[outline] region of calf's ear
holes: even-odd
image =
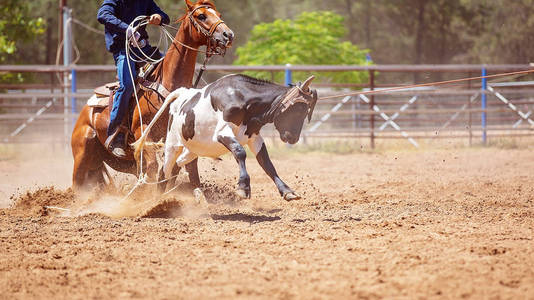
[[[312,100],[309,104],[308,121],[310,123],[316,104],[318,100],[317,90],[313,89],[315,90],[312,90]]]

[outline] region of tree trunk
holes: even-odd
[[[365,5],[365,38],[366,48],[371,49],[373,49],[371,31],[372,33],[371,27],[371,23],[373,10],[372,3],[373,5],[373,0],[366,0]]]
[[[345,0],[346,9],[348,16],[349,39],[352,43],[357,43],[357,38],[354,27],[355,19],[353,11],[353,1],[351,0]]]
[[[423,48],[424,32],[426,24],[425,23],[425,11],[427,0],[418,0],[416,31],[415,51],[415,55],[414,64],[421,64],[422,60],[423,52]],[[414,72],[414,82],[417,83],[419,82],[419,74]]]

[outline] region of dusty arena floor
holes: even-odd
[[[0,160],[0,205],[7,208],[0,211],[0,298],[156,298],[160,299],[255,298],[307,299],[314,298],[430,298],[534,299],[534,150],[475,149],[458,150],[392,151],[343,155],[308,153],[275,155],[274,162],[283,179],[303,196],[302,200],[288,203],[280,199],[273,184],[253,159],[247,160],[252,179],[253,198],[249,200],[238,200],[231,195],[238,169],[233,159],[227,157],[221,162],[202,160],[200,168],[210,204],[206,210],[196,207],[188,195],[176,194],[162,201],[123,200],[118,196],[75,196],[67,189],[70,178],[70,158],[21,158],[16,155]],[[70,209],[69,211],[45,210],[46,205]],[[38,188],[52,183],[56,188]]]

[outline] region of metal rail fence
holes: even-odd
[[[412,73],[435,74],[458,78],[527,70],[533,69],[531,65],[380,65],[358,66],[243,66],[213,65],[208,67],[208,73],[220,75],[248,71],[285,72],[286,84],[290,82],[294,72],[369,72],[369,82],[362,84],[344,84],[314,83],[319,88],[320,96],[341,94],[354,89],[377,90],[377,94],[340,97],[336,99],[319,101],[312,123],[303,130],[304,140],[315,138],[357,138],[368,139],[370,146],[374,147],[377,139],[404,139],[416,148],[422,140],[435,139],[465,139],[470,144],[478,141],[485,143],[493,137],[534,136],[533,96],[534,83],[523,78],[504,78],[508,82],[469,81],[462,85],[416,88],[393,92],[381,93],[380,88],[407,85],[413,82],[391,83],[381,81],[382,73]],[[92,94],[92,87],[114,79],[115,66],[104,65],[78,66],[11,66],[1,65],[0,73],[37,73],[35,80],[39,83],[25,84],[0,84],[0,117],[0,143],[15,143],[55,142],[68,144],[71,131],[79,110]],[[64,86],[54,82],[55,77],[69,79]],[[272,128],[266,134],[276,136]]]

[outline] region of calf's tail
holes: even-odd
[[[159,109],[157,113],[154,117],[150,123],[143,132],[142,136],[135,142],[130,145],[135,149],[134,157],[138,158],[141,152],[142,151],[149,133],[151,129],[163,113],[170,103],[171,103],[179,97],[179,95],[178,91],[174,91],[166,98],[163,104]]]

